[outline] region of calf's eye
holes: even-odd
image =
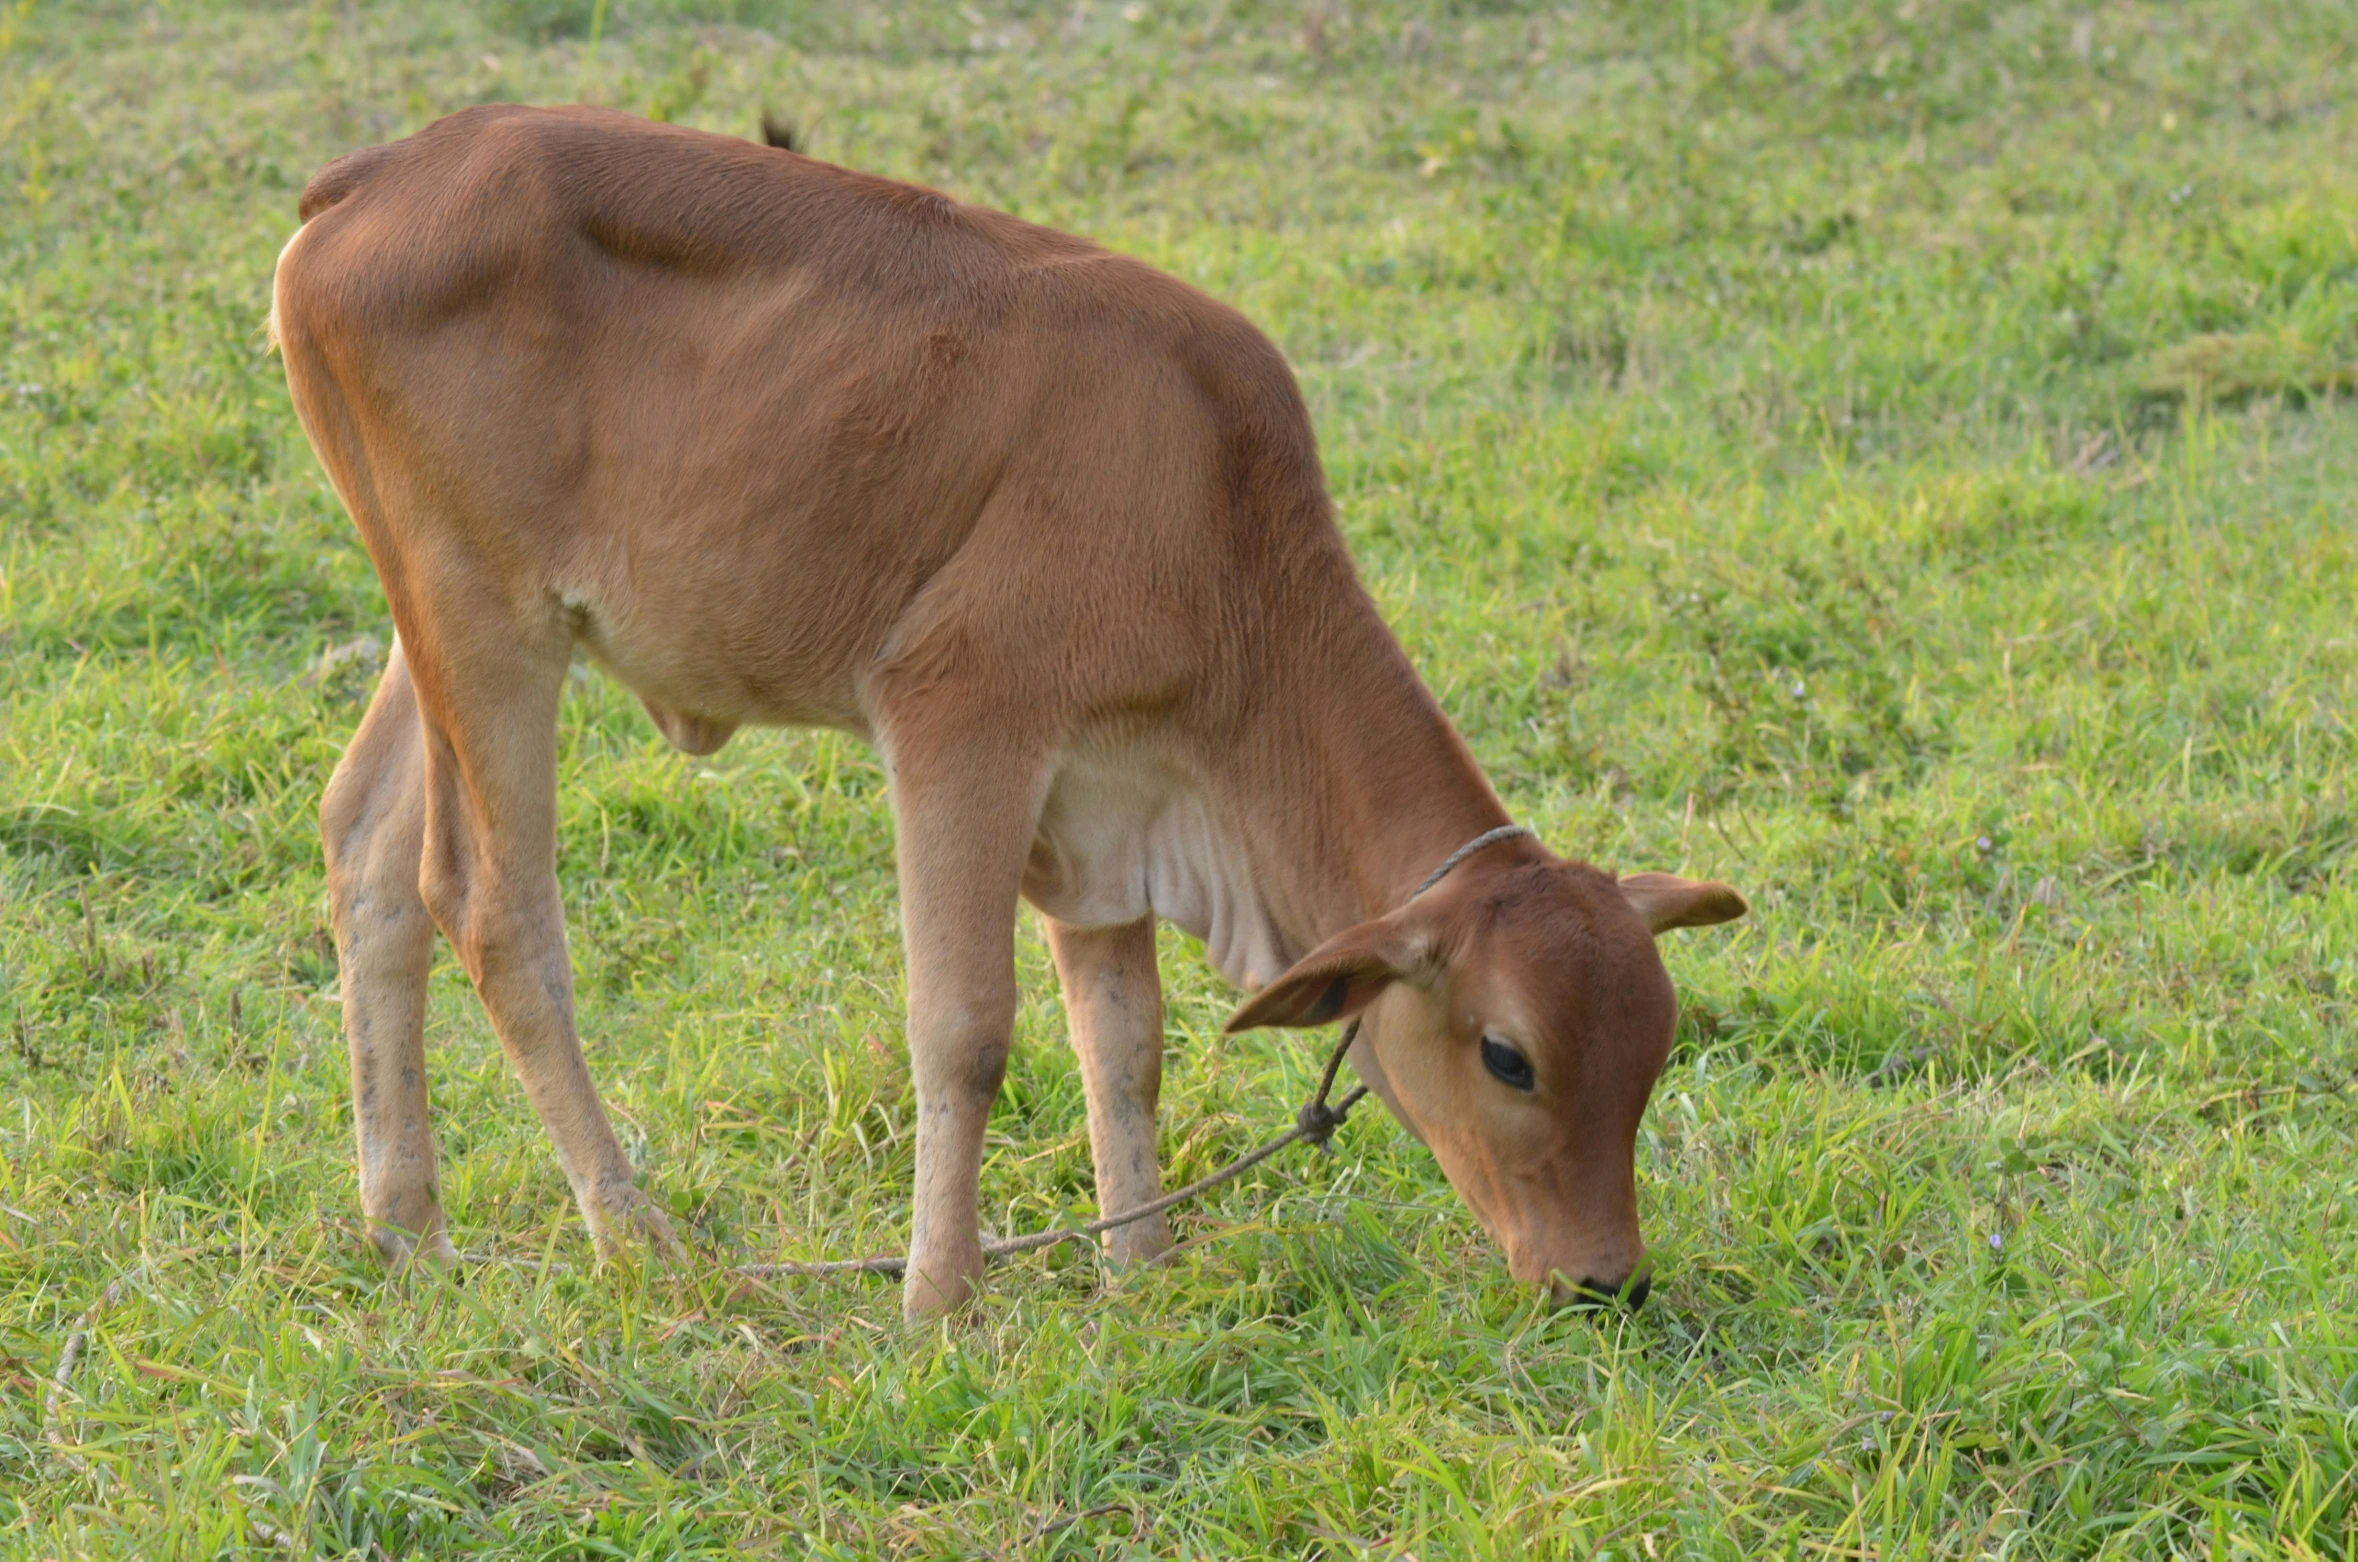
[[[1534,1071],[1528,1059],[1517,1048],[1500,1038],[1487,1034],[1482,1037],[1480,1045],[1482,1061],[1491,1074],[1512,1088],[1526,1092],[1534,1091],[1536,1083]]]

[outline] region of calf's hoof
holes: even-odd
[[[385,1222],[370,1219],[367,1229],[368,1242],[385,1266],[398,1275],[420,1264],[439,1266],[458,1262],[459,1257],[437,1215],[433,1222],[420,1232]]]
[[[904,1276],[903,1311],[905,1323],[917,1328],[930,1325],[961,1310],[981,1289],[983,1258],[978,1247],[970,1253],[946,1260],[938,1257],[912,1261]]]
[[[644,1192],[625,1182],[620,1187],[602,1190],[594,1206],[585,1201],[584,1214],[589,1224],[597,1257],[601,1263],[651,1261],[683,1266],[691,1256],[675,1234],[668,1219]]]
[[[1165,1217],[1158,1215],[1109,1231],[1104,1237],[1104,1257],[1111,1266],[1124,1269],[1154,1267],[1168,1262],[1175,1256],[1176,1246]]]

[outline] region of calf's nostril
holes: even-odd
[[[1599,1309],[1620,1301],[1633,1311],[1643,1306],[1651,1290],[1651,1273],[1633,1280],[1610,1281],[1586,1278],[1567,1290],[1559,1287],[1556,1294],[1557,1304],[1577,1310]]]

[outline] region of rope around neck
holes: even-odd
[[[1359,1021],[1355,1017],[1345,1025],[1325,1064],[1315,1096],[1298,1111],[1292,1129],[1210,1174],[1139,1207],[1077,1226],[1054,1228],[983,1244],[985,1258],[997,1258],[1088,1239],[1167,1211],[1230,1181],[1300,1141],[1324,1148],[1369,1088],[1362,1082],[1330,1107],[1327,1103],[1343,1060],[1359,1035]],[[906,1272],[908,1257],[896,1254],[844,1260],[785,1261],[738,1266],[737,1273],[757,1278],[867,1274],[900,1275]],[[1411,900],[1431,889],[1473,854],[1502,840],[1536,834],[1526,827],[1511,824],[1488,830],[1451,853],[1418,887]]]
[[[1511,823],[1485,832],[1464,844],[1452,853],[1424,879],[1410,899],[1414,899],[1430,890],[1469,857],[1493,844],[1519,836],[1536,837],[1536,832],[1527,827]]]

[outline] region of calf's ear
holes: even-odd
[[[1240,1007],[1223,1028],[1228,1034],[1263,1027],[1316,1027],[1352,1018],[1394,981],[1420,982],[1431,962],[1422,942],[1387,917],[1349,928],[1315,949]]]
[[[1620,878],[1617,887],[1655,935],[1673,928],[1714,925],[1742,917],[1749,908],[1743,896],[1727,884],[1711,881],[1695,881],[1664,873],[1639,873]]]

